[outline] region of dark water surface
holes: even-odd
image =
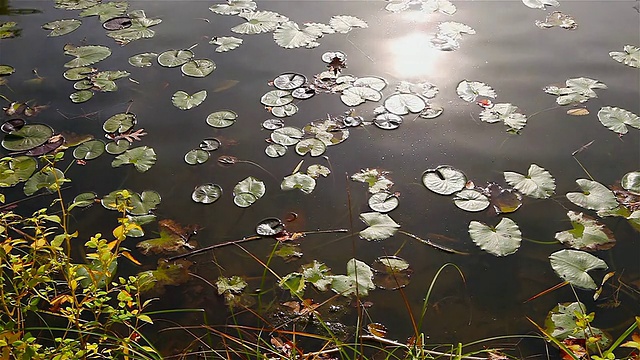
[[[465,275],[466,290],[454,270],[440,276],[423,330],[434,343],[464,343],[491,336],[535,332],[525,315],[540,323],[557,302],[575,301],[568,286],[527,304],[522,301],[560,282],[546,258],[563,245],[543,245],[524,240],[518,253],[500,259],[482,251],[471,242],[467,230],[471,219],[496,225],[500,218],[487,212],[467,213],[455,207],[449,197],[435,195],[421,184],[422,171],[445,163],[460,169],[479,186],[491,181],[503,183],[503,171],[525,172],[532,162],[545,168],[556,178],[556,196],[550,200],[524,199],[523,207],[508,217],[517,223],[525,238],[552,242],[556,232],[571,228],[566,210],[582,211],[563,196],[577,189],[575,179],[588,177],[570,154],[591,140],[595,143],[577,156],[597,182],[614,185],[626,172],[640,169],[640,136],[635,128],[622,138],[599,123],[596,113],[603,106],[615,106],[640,114],[639,71],[612,60],[607,53],[640,43],[639,16],[632,1],[561,1],[560,11],[573,16],[579,26],[576,30],[540,29],[533,24],[551,12],[531,9],[515,1],[453,1],[458,10],[454,15],[424,14],[414,9],[399,13],[386,12],[383,1],[258,1],[258,9],[276,11],[301,24],[305,22],[327,22],[332,15],[354,15],[368,22],[369,28],[324,36],[316,49],[284,49],[275,44],[271,34],[239,35],[228,31],[242,20],[209,12],[212,1],[130,1],[130,9],[144,9],[149,18],[162,18],[154,38],[135,41],[122,48],[106,35],[96,18],[85,18],[79,30],[61,37],[48,38],[40,26],[47,21],[77,17],[77,11],[58,10],[48,1],[9,1],[11,8],[39,8],[43,13],[0,17],[1,21],[15,20],[23,30],[20,37],[0,42],[0,63],[14,66],[17,70],[1,93],[14,100],[34,99],[51,107],[36,118],[57,130],[103,136],[102,123],[111,115],[125,111],[132,99],[131,111],[137,114],[138,126],[149,133],[138,145],[154,147],[159,161],[148,171],[140,174],[132,167],[110,168],[112,157],[106,154],[83,167],[73,166],[66,175],[73,180],[65,194],[68,199],[87,190],[103,195],[117,189],[154,190],[162,195],[157,217],[205,226],[196,238],[201,247],[253,234],[256,223],[269,215],[284,218],[291,211],[300,216],[288,226],[293,230],[352,228],[355,233],[364,228],[357,215],[368,210],[366,187],[345,178],[366,167],[388,170],[400,197],[400,206],[390,214],[406,231],[424,237],[433,232],[456,240],[443,245],[470,252],[469,256],[446,254],[399,234],[378,243],[337,235],[312,235],[302,240],[303,259],[288,263],[273,259],[273,269],[282,276],[315,259],[326,263],[337,274],[345,272],[345,262],[354,257],[371,264],[376,257],[396,253],[410,263],[415,272],[404,292],[416,315],[435,272],[445,263],[455,263]],[[390,85],[382,92],[387,96],[400,81],[433,82],[440,90],[433,102],[444,107],[444,113],[431,121],[407,115],[399,129],[388,131],[371,126],[353,129],[348,140],[326,151],[333,174],[319,180],[313,194],[280,191],[279,182],[303,159],[292,151],[274,160],[263,154],[269,133],[259,125],[271,116],[259,102],[271,79],[283,72],[300,72],[309,78],[325,69],[321,54],[338,49],[348,55],[346,74],[384,77]],[[85,104],[72,104],[68,98],[73,84],[62,77],[64,63],[71,59],[62,53],[66,43],[109,46],[114,54],[96,65],[101,70],[127,70],[136,83],[121,78],[117,93],[98,93]],[[498,92],[496,101],[515,104],[530,118],[520,135],[507,134],[503,125],[480,122],[480,107],[462,101],[454,91],[462,79],[486,82]],[[196,58],[209,58],[217,64],[217,70],[201,80],[182,76],[179,70],[159,67],[135,68],[127,64],[128,57],[143,52],[187,48],[195,44]],[[245,275],[255,290],[264,269],[238,248],[227,248],[196,258],[195,273],[213,282],[220,275]],[[592,114],[580,117],[566,115],[567,107],[555,107],[555,97],[542,92],[543,87],[581,76],[596,79],[609,86],[585,104]],[[604,218],[619,242],[612,250],[596,254],[632,282],[640,277],[638,235],[620,218]],[[210,323],[224,323],[229,313],[213,288],[195,279],[179,288],[170,288],[162,302],[163,306],[207,308]],[[387,325],[390,338],[401,339],[411,335],[410,319],[399,292],[374,290],[367,299],[375,304],[367,311],[372,320]],[[284,122],[297,127],[348,110],[337,95],[320,94],[298,104],[300,111]],[[441,21],[457,21],[471,26],[478,34],[463,36],[459,50],[444,53],[429,47],[428,41]],[[251,174],[266,182],[267,194],[246,210],[232,205],[232,186]],[[74,214],[81,234],[109,233],[114,226],[112,214],[95,207]],[[619,335],[619,324],[639,312],[638,305],[628,301],[616,310],[598,310],[597,325]],[[223,145],[206,164],[189,166],[182,158],[205,137],[218,137]],[[184,112],[171,105],[171,95],[179,89],[191,93],[205,88],[209,93],[204,104]],[[221,185],[225,192],[221,200],[209,206],[191,201],[193,187],[211,182]],[[208,113],[228,108],[239,114],[237,123],[227,129],[215,129],[204,123]],[[236,36],[245,39],[240,47],[227,53],[216,53],[208,42],[212,36]],[[214,160],[220,155],[231,155],[260,164],[278,179],[245,162],[223,168]],[[272,247],[271,239],[246,245],[247,249],[265,262]],[[366,102],[355,110],[369,120],[377,103]],[[26,83],[35,68],[45,80],[39,85]],[[578,292],[581,300],[594,309],[590,292]],[[316,163],[328,164],[325,159],[306,157],[304,167]],[[150,269],[157,259],[135,254]],[[21,191],[7,192],[7,202],[22,198]],[[544,347],[540,341],[528,350],[542,354]],[[215,89],[237,82],[235,86],[214,93]],[[38,209],[47,203],[24,205]],[[144,228],[153,236],[155,225]],[[305,295],[315,297],[310,288]]]

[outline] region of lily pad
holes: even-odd
[[[601,108],[597,115],[602,124],[609,129],[619,134],[625,134],[628,132],[627,125],[640,130],[640,117],[637,115],[627,110],[615,107],[606,106],[606,107]]]
[[[152,61],[158,57],[158,54],[157,54],[153,52],[145,52],[147,53],[142,53],[134,55],[128,58],[128,63],[133,66],[136,67],[148,67],[152,65]]]
[[[123,153],[127,150],[128,150],[131,145],[132,144],[128,141],[124,139],[118,139],[120,140],[110,142],[105,145],[105,151],[110,154],[114,155],[118,155]]]
[[[164,67],[177,67],[183,65],[192,59],[194,55],[192,51],[188,50],[167,50],[158,55],[157,60],[160,65]]]
[[[587,346],[591,351],[599,351],[596,349],[607,349],[613,340],[609,334],[591,324],[586,327],[580,327],[577,314],[587,315],[586,307],[582,303],[578,302],[566,303],[560,303],[549,312],[545,320],[545,332],[557,340],[562,342],[568,339],[582,339],[586,340]],[[593,343],[589,339],[595,339]]]
[[[9,65],[6,65],[0,64],[0,76],[4,76],[13,74],[15,72],[15,68]]]
[[[59,20],[48,22],[42,25],[42,28],[46,30],[51,30],[48,36],[52,37],[65,35],[72,32],[78,28],[82,23],[80,20],[74,19],[62,19],[64,20]]]
[[[273,130],[278,129],[284,127],[284,122],[280,119],[268,119],[263,122],[262,125],[263,128],[269,130]]]
[[[18,156],[14,158],[7,157],[0,159],[0,187],[11,187],[30,178],[37,168],[37,160],[32,157],[26,156]]]
[[[467,179],[464,173],[459,170],[447,165],[441,165],[433,169],[429,169],[424,172],[422,176],[422,183],[430,190],[441,195],[450,195],[463,189],[467,183]]]
[[[618,203],[614,194],[614,193],[605,186],[595,181],[584,179],[577,179],[576,182],[582,190],[582,192],[571,192],[566,194],[567,199],[573,203],[581,207],[592,210],[605,210],[612,209],[618,206]]]
[[[631,45],[625,45],[622,52],[618,52],[616,51],[608,53],[613,59],[628,66],[638,68],[640,67],[640,47]]]
[[[242,12],[248,12],[253,11],[257,8],[257,4],[253,1],[247,0],[228,0],[226,3],[216,4],[213,5],[208,9],[217,14],[226,15],[236,15]]]
[[[634,171],[625,174],[621,180],[621,186],[626,190],[636,195],[640,195],[640,171]]]
[[[265,148],[265,152],[269,157],[274,158],[280,157],[285,155],[287,151],[287,147],[283,145],[279,144],[270,144]]]
[[[69,209],[69,210],[73,207],[78,207],[83,208],[88,207],[96,203],[97,196],[95,193],[91,192],[87,192],[79,194],[73,199],[71,206],[70,204]]]
[[[359,232],[360,238],[370,241],[380,241],[388,238],[394,235],[400,227],[390,216],[376,212],[360,213],[360,219],[369,226],[365,229]]]
[[[307,175],[311,176],[312,178],[316,179],[321,176],[326,177],[331,173],[330,169],[325,166],[317,164],[313,164],[315,165],[310,165],[307,169]]]
[[[398,197],[394,194],[389,193],[385,192],[379,192],[374,194],[369,198],[368,203],[369,206],[373,211],[381,213],[385,213],[389,212],[393,210],[398,206],[399,202]]]
[[[215,128],[225,128],[230,126],[234,124],[238,116],[236,113],[230,110],[222,110],[210,114],[207,116],[206,123],[211,126]]]
[[[540,9],[544,10],[546,6],[552,6],[556,7],[559,6],[559,2],[556,0],[522,0],[522,1],[527,7],[531,8]]]
[[[386,112],[381,114],[376,115],[373,122],[376,127],[386,130],[393,130],[398,128],[403,121],[403,119],[401,116],[391,113]]]
[[[53,129],[45,124],[27,124],[21,128],[6,135],[2,142],[2,146],[6,149],[12,151],[24,151],[32,149],[45,143],[50,139],[53,134]]]
[[[201,164],[207,161],[210,157],[209,152],[206,151],[201,149],[195,149],[191,150],[185,154],[184,159],[186,163],[192,165]]]
[[[256,234],[263,236],[273,236],[283,232],[285,229],[285,227],[281,220],[277,218],[267,218],[262,220],[257,224],[256,229]]]
[[[323,35],[322,31],[317,31],[317,29],[313,27],[307,27],[300,29],[299,25],[292,21],[288,21],[280,24],[275,30],[273,35],[275,43],[286,49],[297,48],[304,46],[310,49],[319,45],[316,41],[319,37]]]
[[[263,95],[261,98],[261,103],[266,106],[282,106],[290,103],[294,100],[291,95],[290,91],[280,90],[271,90]]]
[[[112,116],[105,121],[103,125],[103,130],[108,133],[122,133],[126,132],[130,130],[135,126],[136,122],[136,115],[132,113],[120,113]]]
[[[488,85],[484,83],[476,81],[472,81],[462,80],[458,85],[456,90],[459,97],[465,101],[472,102],[476,100],[478,96],[493,98],[497,96],[494,90]]]
[[[486,209],[490,205],[490,201],[488,197],[480,191],[473,189],[464,189],[454,194],[453,203],[459,208],[466,211],[475,212],[481,211]]]
[[[238,14],[239,17],[244,18],[246,22],[231,28],[232,32],[243,34],[256,34],[273,31],[277,28],[278,24],[289,20],[287,17],[271,11],[254,11],[250,12],[243,12]]]
[[[490,183],[485,190],[489,195],[494,211],[498,214],[511,213],[519,209],[522,205],[522,195],[518,192],[512,189],[506,188],[506,189],[495,183]]]
[[[573,250],[561,250],[551,254],[549,257],[551,266],[554,270],[562,279],[579,288],[591,290],[596,290],[597,286],[595,282],[587,272],[596,269],[607,269],[608,267],[604,261],[595,256],[583,251]]]
[[[514,253],[519,249],[521,241],[521,233],[516,223],[511,219],[504,217],[494,228],[477,221],[471,221],[469,225],[469,234],[473,242],[483,250],[488,252],[493,255],[498,256],[506,256]]]
[[[373,281],[378,288],[390,290],[394,290],[402,288],[409,284],[410,277],[413,271],[407,261],[397,256],[383,256],[376,259],[373,263],[371,267],[374,273],[374,277]]]
[[[218,200],[222,195],[222,189],[218,184],[208,184],[201,185],[195,188],[192,194],[192,200],[199,203],[208,204],[212,203]]]
[[[25,195],[30,196],[37,192],[38,190],[45,189],[49,192],[55,192],[65,181],[64,173],[60,169],[47,167],[31,176],[25,183],[23,191]]]
[[[297,113],[299,109],[298,108],[295,104],[291,103],[285,105],[272,107],[271,108],[270,110],[273,116],[280,117],[280,118],[285,117],[292,116]]]
[[[215,37],[208,43],[210,44],[219,45],[215,50],[217,52],[226,52],[234,49],[238,47],[243,43],[243,39],[238,38],[234,37]]]
[[[331,276],[331,287],[334,292],[346,297],[353,295],[362,296],[367,296],[369,291],[375,289],[375,285],[373,282],[373,273],[370,267],[365,263],[359,260],[353,258],[347,262],[347,275],[337,275]]]
[[[75,47],[75,46],[69,44],[64,47],[64,55],[75,56],[75,59],[64,64],[64,68],[69,68],[82,67],[94,64],[105,59],[111,55],[111,51],[108,47],[99,45],[91,45]]]
[[[605,250],[612,248],[615,244],[615,239],[612,232],[603,224],[599,223],[594,219],[582,213],[577,213],[570,210],[567,214],[572,223],[573,229],[556,233],[555,238],[562,243],[575,249],[588,251]]]
[[[91,140],[81,144],[73,150],[73,154],[74,158],[78,159],[87,160],[92,160],[98,157],[104,153],[105,149],[105,145],[102,141],[98,140]]]
[[[281,189],[285,191],[296,189],[300,190],[306,194],[310,194],[314,189],[316,185],[315,179],[309,175],[297,172],[291,175],[285,177],[281,183]]]
[[[80,103],[85,102],[92,98],[94,94],[93,91],[89,90],[81,90],[71,94],[69,97],[73,103]]]
[[[208,152],[217,150],[221,145],[221,143],[218,139],[214,138],[206,138],[208,139],[203,139],[199,146],[200,149]]]
[[[295,73],[283,73],[275,78],[273,81],[273,85],[278,89],[283,90],[292,90],[300,87],[305,84],[307,80],[305,76],[301,74]]]
[[[123,1],[112,1],[114,2],[103,3],[97,4],[84,10],[78,15],[82,17],[95,16],[99,16],[100,22],[104,22],[112,18],[123,15],[127,11],[128,3]]]
[[[293,127],[282,127],[284,128],[277,129],[273,131],[270,137],[273,142],[285,146],[290,146],[294,145],[299,142],[302,138],[304,134],[303,130]]]
[[[116,16],[102,23],[102,27],[106,30],[112,31],[126,29],[132,27],[133,23],[131,18],[127,16]]]
[[[425,109],[426,105],[425,101],[420,97],[414,94],[399,93],[390,96],[384,101],[384,105],[385,109],[391,113],[398,115],[405,115],[409,113],[419,113]]]
[[[518,108],[510,103],[500,103],[492,105],[494,106],[484,109],[480,114],[480,120],[490,123],[494,123],[499,121],[503,121],[505,125],[514,130],[521,130],[526,124],[527,119],[525,115],[517,112]]]
[[[329,25],[338,33],[347,33],[354,28],[367,28],[368,24],[364,21],[356,17],[347,15],[337,15],[330,18]]]
[[[207,95],[207,90],[202,90],[197,92],[192,95],[180,90],[174,93],[172,97],[172,102],[174,106],[182,110],[188,110],[193,108],[201,104],[206,99]]]
[[[181,66],[181,72],[187,76],[200,78],[205,77],[211,73],[216,69],[216,64],[212,61],[208,59],[195,59],[187,62]]]
[[[162,22],[162,19],[151,19],[146,17],[144,11],[140,10],[136,10],[129,13],[128,16],[131,20],[131,26],[121,29],[107,32],[107,35],[115,40],[122,45],[125,45],[132,41],[144,38],[150,38],[155,35],[155,31],[149,28]]]
[[[319,140],[314,138],[306,139],[300,141],[296,144],[295,149],[296,153],[302,156],[308,153],[313,157],[319,156],[325,153],[326,149],[325,143]]]
[[[114,167],[118,167],[127,164],[133,164],[137,171],[141,172],[145,172],[151,168],[155,164],[156,160],[156,154],[153,148],[146,146],[142,146],[127,150],[123,153],[119,155],[112,161],[111,165]]]
[[[237,206],[242,207],[248,207],[263,196],[266,192],[266,188],[264,182],[259,179],[252,176],[250,176],[236,184],[233,190],[234,202]]]
[[[173,262],[169,262],[163,259],[159,259],[157,269],[155,270],[148,270],[140,273],[136,276],[140,279],[141,284],[139,290],[144,293],[161,293],[164,289],[164,287],[170,285],[174,286],[179,285],[187,281],[191,278],[189,268],[193,264],[190,262],[182,259]]]
[[[84,67],[80,67],[72,68],[67,70],[63,73],[63,77],[68,80],[75,81],[76,81],[88,78],[91,74],[96,72],[98,70],[97,69],[90,67],[82,66]]]
[[[505,181],[523,194],[534,198],[541,199],[549,198],[554,194],[556,186],[555,184],[555,180],[547,170],[535,164],[531,164],[528,170],[528,174],[526,176],[515,172],[504,172]]]
[[[0,126],[0,130],[5,133],[9,133],[20,130],[26,123],[24,119],[16,118],[12,119],[10,119],[4,122]]]

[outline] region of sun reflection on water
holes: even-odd
[[[431,35],[423,32],[413,32],[390,40],[388,46],[391,56],[390,60],[391,66],[390,71],[393,75],[403,79],[412,78],[420,78],[435,74],[442,52],[430,46]]]

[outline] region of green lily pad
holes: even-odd
[[[37,192],[37,191],[41,189],[45,189],[50,192],[53,192],[64,183],[65,179],[64,173],[60,170],[56,168],[46,168],[41,171],[37,172],[26,181],[23,190],[26,196],[30,196]]]
[[[131,113],[120,113],[112,116],[105,121],[103,125],[103,130],[108,133],[123,133],[128,131],[134,127],[136,123],[136,118],[135,114]]]
[[[337,275],[331,276],[331,287],[334,292],[346,297],[353,295],[363,296],[367,296],[369,291],[375,289],[375,285],[373,282],[373,273],[370,267],[365,263],[354,258],[347,262],[347,275]]]
[[[248,207],[263,196],[266,192],[266,188],[264,182],[252,176],[250,176],[236,184],[233,190],[234,202],[237,206],[242,207]]]
[[[89,45],[76,47],[70,44],[65,46],[64,50],[65,50],[64,54],[67,55],[76,57],[76,58],[64,64],[64,68],[71,68],[82,67],[94,64],[105,59],[111,55],[111,51],[108,47],[99,45]]]
[[[145,52],[147,53],[143,53],[135,55],[134,55],[128,58],[128,63],[133,66],[136,67],[148,67],[152,65],[152,61],[158,57],[158,54],[157,54],[153,52]]]
[[[181,72],[187,76],[200,78],[205,77],[211,73],[216,69],[216,64],[212,61],[208,59],[195,59],[187,62],[181,66]]]
[[[161,19],[148,19],[142,10],[136,10],[128,14],[131,24],[129,27],[113,31],[108,31],[106,35],[116,40],[119,44],[125,45],[132,41],[144,38],[150,38],[155,35],[155,31],[149,28],[162,22]]]
[[[637,115],[627,110],[615,107],[606,106],[600,109],[597,115],[602,124],[609,129],[619,134],[625,134],[628,132],[627,125],[637,129],[640,129],[640,117]]]
[[[174,286],[179,285],[187,281],[191,278],[189,268],[192,264],[191,262],[184,260],[178,260],[174,262],[169,262],[163,259],[159,259],[157,269],[155,270],[150,270],[139,273],[137,276],[140,280],[139,290],[144,293],[152,292],[157,293],[163,292],[164,286],[170,285]]]
[[[212,203],[218,200],[222,195],[222,189],[219,185],[215,184],[205,184],[199,186],[195,188],[192,194],[192,200],[199,203],[208,204]]]
[[[172,101],[173,105],[182,110],[188,110],[197,106],[201,104],[206,99],[207,95],[207,90],[202,90],[190,95],[183,91],[177,91],[172,97]]]
[[[263,105],[272,107],[283,106],[293,102],[294,99],[291,95],[290,91],[280,90],[271,90],[263,95],[261,98],[261,102]]]
[[[316,180],[309,175],[297,172],[291,175],[285,177],[281,183],[281,189],[285,191],[296,189],[300,190],[306,194],[310,194],[314,189],[316,185]]]
[[[369,206],[373,211],[381,213],[385,213],[389,212],[393,210],[398,206],[399,202],[398,198],[396,195],[385,192],[379,192],[374,194],[369,198],[368,203]]]
[[[551,254],[549,257],[551,266],[558,276],[573,285],[579,288],[591,290],[596,290],[597,286],[595,282],[587,272],[596,269],[607,269],[608,267],[604,261],[595,256],[583,251],[573,250],[561,250]]]
[[[370,241],[380,241],[388,238],[394,235],[400,227],[393,219],[386,214],[382,214],[377,212],[360,213],[360,219],[369,227],[359,232],[360,238]]]
[[[144,172],[148,170],[155,164],[156,160],[156,154],[153,148],[146,146],[143,146],[131,149],[119,155],[113,160],[111,165],[114,167],[118,167],[127,164],[133,164],[137,171]]]
[[[192,51],[188,50],[168,50],[158,55],[157,60],[160,65],[164,67],[177,67],[183,65],[193,58],[194,55]]]
[[[47,125],[41,124],[27,124],[20,129],[12,132],[6,135],[2,142],[2,146],[6,149],[12,151],[24,151],[32,149],[45,143],[50,139],[53,134],[53,129]]]
[[[413,272],[408,262],[400,257],[394,256],[383,256],[377,258],[372,265],[372,269],[374,273],[374,277],[373,281],[378,288],[390,290],[394,290],[402,288],[409,284],[411,274]]]
[[[81,90],[71,94],[69,97],[73,103],[80,103],[85,102],[92,98],[94,94],[93,91],[89,90]]]
[[[230,110],[222,110],[209,114],[206,120],[207,124],[215,128],[225,128],[230,126],[234,124],[238,116],[236,113]]]
[[[88,207],[92,205],[96,202],[97,196],[95,193],[91,192],[87,192],[79,194],[73,199],[73,200],[71,204],[68,209],[69,210],[70,210],[74,207],[78,207],[83,208]]]
[[[450,195],[463,189],[467,183],[467,179],[464,173],[459,170],[447,165],[441,165],[433,169],[429,169],[424,172],[422,176],[422,183],[430,190],[441,195]]]
[[[505,181],[523,194],[535,198],[541,199],[548,198],[554,194],[556,186],[555,184],[555,180],[547,170],[535,164],[530,164],[527,176],[512,172],[504,172]]]
[[[615,244],[615,239],[612,232],[603,224],[588,216],[581,213],[570,211],[567,214],[572,223],[573,229],[556,233],[555,238],[562,243],[567,245],[575,249],[588,251],[605,250],[612,248]]]
[[[75,83],[74,84],[73,86],[75,90],[87,90],[92,88],[93,86],[93,84],[91,80],[87,79],[83,79]]]
[[[55,0],[55,8],[70,10],[80,10],[88,8],[97,4],[99,0]]]
[[[483,250],[488,252],[496,256],[506,256],[514,253],[519,249],[521,241],[521,233],[516,223],[512,220],[504,217],[494,228],[477,221],[471,221],[469,225],[469,234],[473,242]]]
[[[79,16],[84,17],[95,16],[99,16],[100,22],[104,22],[112,18],[120,16],[124,14],[127,10],[128,6],[128,2],[114,1],[116,2],[100,3],[88,8],[80,12]]]
[[[302,156],[308,153],[313,157],[319,156],[325,153],[326,149],[325,143],[315,138],[311,138],[309,139],[305,139],[300,141],[296,144],[295,149],[296,153]]]
[[[481,211],[486,209],[490,205],[490,201],[488,197],[480,191],[473,189],[464,189],[454,194],[453,203],[459,208],[466,211],[475,212]]]
[[[62,19],[64,20],[59,20],[48,22],[42,25],[42,28],[46,30],[51,30],[48,36],[52,37],[65,35],[72,32],[78,28],[82,23],[80,20],[74,19]]]
[[[184,159],[186,163],[192,165],[201,164],[205,162],[209,159],[210,155],[207,151],[200,149],[193,149],[186,153]]]
[[[37,162],[33,157],[25,156],[18,156],[14,158],[8,157],[0,159],[0,187],[11,187],[30,178],[37,168]]]
[[[592,210],[604,210],[616,208],[618,205],[616,198],[612,191],[605,186],[595,181],[584,179],[577,179],[576,182],[579,185],[583,192],[571,192],[566,194],[567,199],[573,203],[584,208]]]
[[[4,76],[13,74],[15,72],[15,68],[9,65],[6,65],[0,64],[0,76]]]
[[[157,205],[161,203],[161,196],[155,191],[149,190],[145,190],[141,194],[133,193],[131,197],[131,204],[132,208],[127,210],[129,214],[138,216],[145,215],[149,214],[150,211],[155,209]]]
[[[6,22],[0,22],[0,39],[6,39],[15,37],[20,36],[22,29],[21,29],[17,27],[17,23],[12,21],[8,21]]]
[[[128,150],[131,144],[130,142],[124,139],[118,139],[120,140],[110,142],[105,145],[105,151],[110,154],[114,155],[118,155],[123,153],[127,150]]]
[[[63,73],[63,77],[68,80],[75,81],[86,79],[93,73],[97,71],[95,68],[84,66],[81,67],[71,68],[67,70]]]
[[[492,87],[482,82],[475,81],[471,81],[463,80],[458,85],[456,91],[459,97],[465,101],[472,102],[476,100],[478,96],[493,98],[497,96],[495,92]]]
[[[161,227],[159,233],[160,237],[137,242],[136,246],[143,255],[156,254],[162,254],[180,251],[186,247],[189,248],[192,246],[188,243],[188,238],[183,237],[162,227]]]
[[[74,149],[73,154],[74,158],[78,159],[87,160],[91,160],[96,158],[103,154],[105,150],[105,145],[102,141],[98,140],[91,140],[86,142],[85,142],[80,145]]]
[[[615,60],[626,65],[631,67],[640,68],[640,47],[632,45],[625,45],[622,52],[615,51],[609,52],[609,55]]]
[[[217,288],[218,296],[228,292],[232,293],[236,293],[236,294],[241,292],[248,286],[247,282],[238,276],[234,276],[227,278],[220,276],[215,284]]]
[[[622,177],[621,182],[621,186],[626,190],[636,195],[640,195],[640,171],[633,171],[628,173],[627,173]]]
[[[575,314],[580,314],[587,315],[586,307],[582,303],[578,302],[568,303],[560,303],[549,312],[545,320],[545,332],[555,339],[562,342],[567,339],[598,339],[594,344],[587,340],[587,347],[592,351],[599,351],[596,349],[607,349],[610,345],[612,341],[612,336],[602,330],[591,325],[585,328],[578,326],[578,318]]]

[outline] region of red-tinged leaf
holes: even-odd
[[[383,324],[377,323],[371,323],[367,325],[367,329],[370,334],[374,336],[383,338],[386,337],[387,333],[387,328]]]
[[[584,357],[587,353],[585,346],[586,346],[586,339],[574,339],[568,338],[570,339],[565,339],[562,343],[565,345],[567,350],[571,351],[572,354],[567,353],[564,349],[559,349],[563,360],[573,360],[575,357],[580,358]]]
[[[135,264],[139,266],[142,264],[136,259],[130,253],[126,251],[122,251],[121,254],[126,258]]]

